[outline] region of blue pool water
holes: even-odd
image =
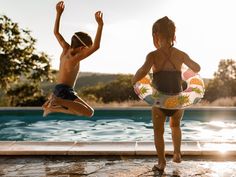
[[[17,110],[0,110],[0,141],[11,141],[15,140],[20,141],[153,141],[153,125],[151,119],[151,114],[150,109],[124,109],[99,109],[95,110],[94,118],[88,118],[62,114],[52,114],[45,118],[42,117],[42,111],[30,109],[28,110],[21,109]],[[236,109],[231,109],[192,109],[186,110],[181,125],[183,135],[182,139],[186,141],[235,141],[236,137]],[[168,120],[167,120],[165,128],[165,141],[171,141],[171,133]]]

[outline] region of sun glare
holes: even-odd
[[[225,143],[207,143],[203,145],[203,149],[206,149],[218,151],[223,154],[227,152],[233,148],[232,145],[233,144]]]

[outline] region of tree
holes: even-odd
[[[120,102],[132,100],[139,100],[138,96],[135,94],[134,89],[131,83],[131,78],[134,76],[130,75],[120,75],[117,79],[112,82],[108,83],[104,88],[105,94],[103,97],[103,100],[106,104],[106,102],[110,102],[115,101]]]
[[[47,54],[41,52],[37,52],[35,47],[36,41],[31,35],[29,30],[21,29],[17,23],[12,22],[12,20],[6,16],[2,15],[0,18],[0,78],[0,87],[10,99],[11,106],[19,105],[18,103],[22,102],[22,98],[26,99],[33,99],[34,95],[42,95],[41,90],[39,89],[41,81],[47,80],[51,80],[50,73],[50,60]],[[29,89],[29,91],[24,91],[25,95],[23,95],[18,91],[24,89],[25,90]],[[34,90],[36,93],[32,94],[30,90]],[[28,87],[25,86],[28,85]]]
[[[234,60],[230,59],[225,59],[227,60],[222,60],[219,62],[218,71],[214,73],[214,79],[209,82],[206,89],[205,98],[209,101],[213,101],[219,98],[224,97],[231,97],[236,96],[236,63]]]

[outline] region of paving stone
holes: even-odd
[[[220,157],[222,158],[217,157],[193,156],[183,157],[182,163],[178,164],[172,162],[171,156],[167,156],[167,165],[163,174],[152,170],[153,165],[157,162],[157,157],[148,155],[150,156],[0,156],[0,176],[3,177],[145,177],[156,176],[188,177],[192,176],[205,177],[211,177],[215,176],[224,177],[235,177],[236,166],[236,162],[233,157]]]

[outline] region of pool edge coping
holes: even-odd
[[[65,142],[53,141],[49,142],[35,141],[0,141],[0,156],[3,155],[81,155],[86,156],[95,155],[99,156],[106,155],[111,155],[115,156],[118,155],[141,156],[145,155],[156,156],[156,150],[153,142],[140,142],[136,141],[116,142],[77,142],[69,141]],[[219,149],[214,149],[204,148],[204,144],[208,143],[217,145],[226,144],[231,144],[236,145],[236,141],[234,142],[204,142],[182,141],[182,155],[187,156],[236,156],[236,148],[230,150],[225,152],[220,152]],[[166,142],[166,155],[173,155],[173,150],[171,142]]]

